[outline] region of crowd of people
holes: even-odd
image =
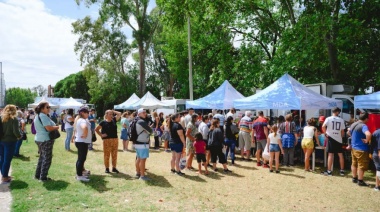
[[[59,129],[58,123],[62,124],[61,131],[67,133],[64,144],[66,151],[71,151],[71,143],[75,144],[78,154],[76,165],[76,179],[80,181],[89,182],[91,172],[85,168],[85,163],[89,149],[93,150],[92,142],[96,139],[96,134],[103,140],[103,149],[105,173],[119,173],[117,163],[119,137],[122,143],[123,151],[131,151],[129,143],[133,142],[133,149],[136,153],[135,165],[137,178],[145,181],[150,179],[145,175],[146,169],[146,161],[149,157],[150,137],[154,137],[154,149],[159,150],[161,139],[164,144],[164,151],[172,154],[170,162],[170,169],[172,173],[181,176],[185,175],[183,168],[190,170],[196,170],[193,166],[194,156],[197,164],[197,173],[202,174],[209,174],[209,169],[218,172],[217,163],[222,164],[222,171],[226,173],[232,172],[228,169],[228,159],[233,166],[237,159],[235,153],[239,152],[241,161],[252,161],[251,157],[255,157],[257,166],[268,168],[270,172],[280,173],[279,165],[288,166],[295,166],[294,156],[298,145],[303,151],[303,161],[305,171],[313,171],[310,167],[310,157],[316,146],[320,146],[323,140],[328,152],[327,169],[322,174],[332,177],[332,169],[334,154],[338,154],[340,167],[339,174],[345,176],[343,151],[345,151],[342,138],[347,133],[350,137],[350,142],[347,148],[351,151],[352,161],[351,167],[352,175],[352,181],[360,186],[367,186],[363,179],[364,173],[368,168],[371,152],[376,169],[376,183],[375,190],[379,190],[380,182],[380,130],[370,133],[366,124],[368,117],[367,113],[360,114],[358,121],[353,121],[346,130],[346,124],[339,116],[341,108],[334,108],[330,117],[317,120],[311,118],[302,125],[302,121],[291,113],[285,116],[279,116],[276,121],[272,121],[259,110],[254,118],[252,111],[245,111],[243,117],[237,117],[236,111],[233,107],[225,116],[221,110],[206,115],[198,114],[191,108],[184,112],[165,116],[161,113],[154,112],[149,116],[143,107],[132,113],[128,111],[123,113],[113,110],[106,110],[103,121],[97,123],[95,110],[90,110],[86,107],[80,108],[75,116],[72,108],[62,112],[59,117],[54,110],[52,115],[48,102],[41,102],[34,111],[26,114],[13,105],[8,105],[2,110],[1,117],[0,165],[3,183],[9,183],[12,179],[8,175],[12,158],[20,156],[20,148],[23,140],[26,136],[25,123],[32,123],[36,132],[34,140],[38,147],[39,156],[35,174],[35,178],[43,182],[50,181],[48,174],[52,159],[54,140],[51,136],[51,132]],[[186,156],[186,163],[181,168],[181,160]],[[121,126],[120,137],[118,135],[118,120]],[[28,121],[33,113],[34,121]]]

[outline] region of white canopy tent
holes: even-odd
[[[168,108],[171,106],[169,105],[164,103],[159,100],[153,95],[148,91],[140,100],[129,106],[132,108],[135,109],[141,108],[148,109]]]
[[[134,92],[126,101],[118,105],[114,105],[114,109],[124,110],[133,109],[134,109],[134,108],[130,106],[140,100],[140,99]]]
[[[28,107],[31,108],[35,108],[42,102],[48,102],[50,107],[54,109],[59,108],[59,106],[55,105],[50,102],[49,101],[47,98],[43,97],[42,98],[41,100],[31,104],[28,104]]]
[[[77,110],[82,106],[83,106],[83,104],[77,101],[71,97],[67,100],[67,101],[59,105],[60,109],[67,109],[71,108]]]

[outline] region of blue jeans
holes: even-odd
[[[21,139],[17,141],[15,147],[14,156],[19,156],[20,154],[20,152],[19,154],[21,146],[23,142],[23,140]]]
[[[0,141],[0,165],[1,173],[3,177],[9,177],[8,175],[15,148],[16,142],[6,142]]]
[[[67,130],[66,128],[66,133],[65,148],[66,150],[70,150],[70,144],[73,134],[73,128],[68,128]]]
[[[230,152],[230,156],[233,163],[235,159],[235,148],[236,142],[233,140],[227,140],[226,138],[225,143],[227,147],[225,155],[226,161],[228,157],[228,153]]]

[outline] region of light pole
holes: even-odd
[[[190,99],[192,102],[193,98],[193,84],[192,67],[192,59],[191,42],[191,30],[190,19],[190,15],[188,15],[188,48],[189,66],[189,87]]]

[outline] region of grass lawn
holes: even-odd
[[[121,174],[108,174],[104,173],[102,142],[99,138],[94,144],[95,151],[89,152],[85,167],[91,170],[90,182],[86,183],[79,182],[75,180],[76,147],[71,145],[72,153],[64,150],[64,141],[65,133],[61,133],[62,137],[55,142],[53,153],[53,160],[49,174],[53,181],[42,183],[33,178],[38,157],[36,144],[32,141],[34,137],[29,133],[29,142],[22,145],[21,150],[22,158],[16,158],[12,160],[13,180],[10,187],[13,198],[12,211],[160,211],[283,211],[379,211],[379,193],[374,192],[374,176],[371,172],[366,173],[366,181],[371,184],[371,188],[363,188],[352,183],[350,175],[341,178],[337,172],[332,178],[320,175],[320,169],[313,173],[304,172],[302,167],[290,168],[283,168],[280,174],[269,173],[267,169],[256,167],[255,161],[248,162],[236,160],[236,166],[228,166],[234,172],[229,174],[210,172],[209,176],[199,175],[192,171],[185,171],[186,176],[182,177],[170,173],[169,162],[172,154],[161,151],[151,151],[147,164],[147,175],[153,180],[146,182],[134,179],[135,170],[134,166],[135,152],[122,152],[120,142],[118,158],[118,168]],[[195,160],[193,166],[198,167]]]

